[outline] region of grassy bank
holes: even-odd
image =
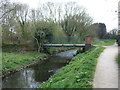
[[[16,70],[18,68],[20,68],[35,61],[36,60],[42,59],[44,57],[48,55],[44,53],[40,53],[34,52],[35,50],[35,48],[28,46],[23,45],[9,44],[3,44],[2,49],[3,47],[3,52],[1,53],[0,54],[2,54],[2,71],[0,68],[0,72],[1,70],[4,74],[5,73],[9,71]],[[53,54],[61,51],[68,50],[64,48],[50,48],[47,53],[49,54]]]
[[[40,85],[39,88],[92,88],[92,82],[96,66],[97,60],[97,59],[102,51],[103,51],[104,48],[102,47],[94,47],[92,48],[88,51],[84,53],[80,54],[79,54],[73,58],[72,59],[68,65],[60,69],[60,72],[57,73],[52,76],[45,82]]]
[[[47,54],[41,53],[29,52],[19,53],[15,53],[11,52],[13,53],[7,52],[2,52],[2,72],[4,73],[11,70],[16,70],[18,68],[23,67],[23,66],[28,64],[31,63],[36,60],[43,59],[43,57],[47,56]]]
[[[111,39],[99,39],[101,40],[96,40],[92,41],[92,44],[103,46],[107,46],[112,45],[115,43],[115,40]]]

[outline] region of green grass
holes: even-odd
[[[3,52],[2,55],[2,72],[4,73],[11,70],[16,70],[16,69],[21,67],[27,64],[31,63],[36,60],[42,59],[43,57],[48,56],[46,54],[42,53],[31,52],[19,53],[15,53],[11,52],[13,53],[7,52]]]
[[[47,81],[42,83],[38,88],[92,88],[92,83],[95,70],[97,62],[97,59],[102,51],[103,51],[104,48],[102,47],[94,47],[92,48],[88,51],[84,53],[80,54],[79,54],[73,58],[72,59],[68,65],[60,69],[60,72],[57,73],[50,77]]]
[[[98,40],[92,41],[92,44],[103,46],[107,46],[112,45],[115,43],[115,40],[109,39],[100,39],[102,40]]]
[[[117,61],[120,68],[120,52],[117,57]]]

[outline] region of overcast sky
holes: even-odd
[[[39,5],[39,3],[44,3],[49,1],[52,2],[64,2],[62,3],[66,2],[73,1],[78,3],[79,5],[84,7],[85,9],[86,7],[87,13],[92,17],[94,21],[94,23],[98,22],[105,23],[107,28],[107,31],[109,31],[115,28],[118,28],[118,19],[117,12],[116,12],[118,9],[118,1],[120,0],[10,0],[13,2],[17,2],[26,3],[32,8],[37,8]]]

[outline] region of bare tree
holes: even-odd
[[[22,37],[25,38],[27,29],[26,28],[27,24],[28,12],[28,6],[27,5],[17,4],[16,11],[16,19],[18,22],[20,26],[22,34]]]

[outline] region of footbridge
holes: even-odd
[[[86,51],[92,46],[91,43],[91,37],[90,36],[86,36],[85,40],[85,44],[44,44],[43,47],[46,48],[82,48]]]
[[[85,44],[44,44],[43,47],[46,48],[84,48],[85,46]]]

